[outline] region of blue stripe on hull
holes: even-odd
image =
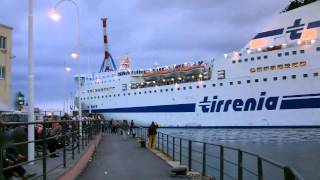
[[[301,94],[299,95],[293,95],[287,96],[283,96],[283,98],[288,98],[301,97],[305,97],[316,96],[320,96],[320,94]]]
[[[308,99],[299,99],[283,100],[281,104],[280,109],[298,109],[315,108],[320,108],[320,98],[310,98]]]
[[[151,106],[133,107],[121,108],[103,109],[92,110],[92,112],[99,113],[147,113],[168,112],[195,112],[196,103],[191,103],[189,104],[179,104],[169,105]]]

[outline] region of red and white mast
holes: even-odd
[[[102,18],[103,29],[104,41],[104,66],[102,70],[105,72],[110,71],[112,70],[110,62],[110,55],[108,45],[107,29],[107,18]]]

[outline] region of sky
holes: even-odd
[[[141,69],[151,67],[156,63],[160,65],[174,64],[207,59],[219,58],[225,53],[241,49],[253,37],[257,34],[272,17],[278,15],[281,10],[285,8],[290,0],[226,0],[222,1],[214,0],[132,0],[128,1],[112,0],[74,0],[78,5],[80,13],[80,57],[78,61],[72,59],[69,54],[75,50],[77,41],[76,10],[72,3],[64,1],[57,7],[62,17],[58,22],[52,21],[48,15],[58,1],[54,0],[34,0],[34,52],[35,100],[35,106],[45,109],[62,109],[64,102],[74,94],[76,87],[73,77],[78,73],[98,72],[104,56],[102,26],[101,17],[108,17],[108,25],[107,29],[110,52],[115,59],[127,54],[132,60],[132,67]],[[13,27],[13,47],[12,72],[12,94],[21,91],[27,98],[28,90],[28,38],[28,0],[0,0],[0,23]],[[65,70],[65,66],[69,66],[73,69],[68,74]]]

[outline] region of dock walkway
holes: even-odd
[[[185,178],[175,178],[170,176],[171,167],[164,161],[154,154],[149,150],[145,148],[140,147],[140,145],[137,141],[130,137],[128,137],[125,140],[122,136],[106,134],[97,149],[97,152],[93,159],[89,164],[87,168],[78,179],[81,180],[91,179],[95,179],[99,180],[105,179],[138,180],[147,180],[145,179],[156,180],[177,179],[181,180]]]

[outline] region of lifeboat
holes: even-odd
[[[163,79],[171,78],[175,78],[178,77],[178,73],[174,70],[163,70],[165,71],[160,71],[161,77]]]
[[[160,73],[156,71],[157,72],[150,71],[149,72],[145,72],[143,75],[143,79],[144,77],[145,81],[158,81],[160,78]]]

